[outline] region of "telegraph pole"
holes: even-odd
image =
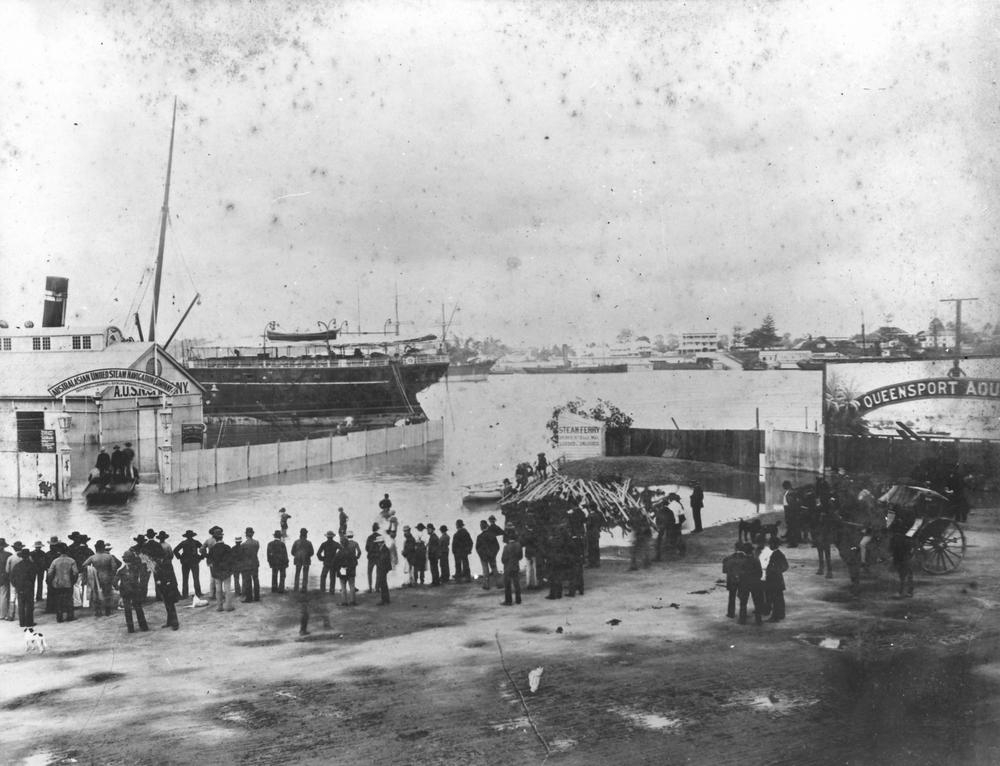
[[[941,299],[940,302],[953,302],[956,304],[955,343],[953,369],[948,373],[952,377],[959,377],[963,374],[960,367],[961,351],[961,327],[962,305],[963,301],[975,301],[979,298],[955,298]]]

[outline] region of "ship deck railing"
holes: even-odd
[[[398,357],[370,358],[311,356],[276,356],[242,355],[236,356],[228,354],[188,356],[184,364],[190,368],[299,368],[358,368],[385,367],[392,363],[403,365],[420,364],[446,364],[450,358],[446,355],[415,354]]]

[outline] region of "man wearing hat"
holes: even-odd
[[[222,530],[217,526],[213,526],[209,528],[207,536],[199,551],[202,558],[208,559],[210,550],[217,541],[216,534]],[[208,599],[212,600],[216,598],[215,578],[210,575]]]
[[[380,526],[378,522],[372,524],[372,533],[366,538],[365,547],[365,551],[367,559],[367,572],[368,592],[372,593],[374,589],[374,585],[373,574],[377,565],[378,545],[378,539],[380,536]]]
[[[45,573],[47,569],[47,557],[41,541],[36,541],[33,546],[30,556],[35,571],[36,581],[35,601],[41,601],[43,597],[43,589],[45,577]]]
[[[215,525],[212,529],[213,542],[208,549],[207,559],[214,585],[214,590],[217,600],[217,611],[223,611],[225,607],[226,595],[228,591],[228,582],[232,576],[231,565],[231,547],[223,541],[223,529]]]
[[[317,560],[322,563],[319,591],[322,593],[326,592],[326,586],[327,578],[330,577],[330,592],[335,595],[337,589],[336,576],[334,572],[334,563],[337,553],[341,547],[340,543],[335,539],[334,531],[330,530],[325,533],[326,539],[320,545],[316,553]],[[293,555],[295,549],[293,545]]]
[[[340,579],[342,598],[341,605],[350,606],[356,606],[356,568],[361,555],[360,545],[354,540],[354,533],[348,530],[342,538],[340,549],[335,555],[334,563],[336,576]]]
[[[200,582],[200,567],[199,563],[202,558],[200,551],[201,543],[196,539],[196,532],[187,529],[182,536],[183,540],[174,548],[173,556],[180,561],[182,572],[182,598],[189,597],[188,582],[190,577],[193,583],[195,596],[202,597]]]
[[[473,541],[471,535],[465,527],[463,522],[460,518],[456,523],[456,531],[452,543],[452,549],[455,562],[455,582],[471,582],[471,574],[469,566],[469,556],[473,550]]]
[[[259,569],[259,558],[260,542],[254,538],[255,530],[251,527],[246,527],[245,532],[246,539],[243,544],[243,555],[246,565],[243,570],[244,576],[243,585],[244,597],[246,601],[260,602]]]
[[[380,535],[376,540],[377,549],[376,564],[376,590],[380,594],[381,598],[379,605],[388,605],[390,601],[389,589],[387,580],[388,574],[392,567],[392,556],[387,544],[387,537]]]
[[[87,544],[91,538],[85,534],[74,532],[68,537],[73,541],[67,548],[68,555],[76,562],[80,576],[74,587],[74,604],[78,601],[81,607],[86,605],[88,598],[92,596],[89,592],[89,584],[83,564],[94,552]]]
[[[499,575],[496,562],[496,558],[500,551],[499,539],[493,534],[487,521],[480,521],[481,533],[477,536],[475,547],[481,563],[483,575],[483,590],[489,590],[492,575]],[[498,578],[497,587],[503,587]],[[490,517],[492,522],[496,517]]]
[[[172,560],[173,552],[172,546],[165,541],[169,538],[169,534],[165,530],[160,530],[156,537],[163,551],[163,556]]]
[[[71,621],[75,620],[72,593],[72,589],[79,576],[79,570],[75,561],[69,556],[65,545],[59,544],[56,550],[56,557],[47,572],[47,580],[53,596],[53,605],[57,622]]]
[[[98,540],[95,544],[95,553],[83,562],[83,571],[90,569],[93,573],[91,586],[95,617],[110,616],[114,613],[112,586],[114,576],[121,564],[119,560],[108,552],[104,540]]]
[[[17,601],[19,624],[22,628],[34,626],[34,603],[33,596],[36,577],[35,566],[30,553],[26,548],[22,548],[17,554],[9,573],[11,585],[17,595]]]
[[[295,573],[293,591],[300,591],[300,585],[302,592],[307,592],[310,565],[315,551],[312,543],[308,538],[308,532],[307,528],[301,528],[299,537],[292,545],[291,553],[295,566]]]
[[[146,593],[145,588],[142,583],[148,580],[148,573],[144,572],[145,567],[140,558],[133,548],[123,553],[123,565],[116,573],[113,580],[113,587],[119,591],[122,601],[127,629],[129,633],[135,633],[135,626],[133,622],[133,608],[141,631],[149,631],[144,612],[143,605]]]
[[[450,536],[446,525],[439,526],[439,554],[440,582],[446,585],[450,580],[450,566],[449,562],[450,548]]]
[[[440,560],[441,552],[440,541],[433,524],[427,524],[427,555],[429,567],[431,575],[431,586],[439,586],[441,583]]]
[[[46,580],[46,589],[44,613],[50,614],[55,612],[54,596],[51,586],[48,582],[47,572],[52,563],[59,557],[59,553],[58,549],[61,543],[58,537],[54,535],[50,537],[48,549],[45,554],[45,558],[43,576]]]
[[[163,555],[156,561],[153,575],[157,594],[164,604],[166,613],[166,622],[163,627],[169,627],[176,631],[180,628],[176,609],[176,604],[180,597],[173,565],[173,555]]]
[[[272,573],[271,592],[281,594],[285,593],[285,583],[286,571],[289,564],[288,551],[281,530],[275,530],[272,541],[268,544],[266,552],[267,561]]]
[[[692,518],[694,526],[692,533],[699,533],[703,531],[701,516],[701,512],[704,505],[704,492],[699,482],[695,480],[692,485],[692,492],[690,496],[690,505],[692,513]]]
[[[7,565],[12,556],[11,552],[7,550],[8,544],[4,538],[0,538],[0,619],[5,620],[12,620],[10,597],[10,582],[7,570]]]

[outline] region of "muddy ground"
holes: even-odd
[[[230,613],[182,608],[180,631],[162,630],[162,607],[150,606],[152,632],[127,635],[122,618],[94,619],[86,609],[73,624],[40,624],[52,647],[44,656],[26,656],[17,623],[0,623],[0,761],[35,764],[283,763],[576,764],[991,764],[1000,763],[1000,574],[1000,517],[994,509],[975,512],[966,528],[970,546],[960,571],[942,577],[918,576],[914,599],[895,600],[894,573],[884,568],[865,580],[860,599],[849,597],[845,568],[837,561],[834,580],[818,577],[812,548],[788,549],[788,619],[783,623],[741,626],[726,618],[720,563],[736,536],[734,524],[690,536],[687,556],[629,572],[626,551],[587,572],[587,595],[553,602],[532,591],[520,607],[501,607],[501,591],[465,585],[393,591],[392,605],[379,608],[367,593],[356,608],[339,607],[330,598],[313,609],[309,636],[298,636],[299,605],[293,596],[270,596]],[[528,690],[528,672],[544,667],[539,691]]]

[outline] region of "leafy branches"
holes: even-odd
[[[558,446],[558,431],[559,417],[564,411],[604,423],[608,432],[616,432],[627,431],[633,423],[633,418],[613,404],[602,399],[598,399],[596,404],[588,409],[586,404],[582,399],[577,398],[555,408],[549,421],[547,421],[546,426],[550,433],[550,440],[553,446]]]

